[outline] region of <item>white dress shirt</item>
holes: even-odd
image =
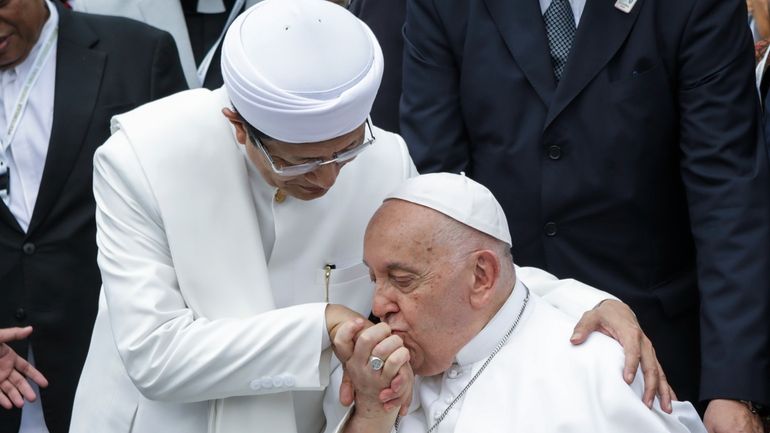
[[[0,70],[0,94],[2,98],[0,105],[0,163],[0,172],[5,170],[4,165],[10,170],[10,187],[7,195],[2,198],[21,227],[26,232],[30,222],[40,186],[52,128],[56,61],[56,42],[48,55],[40,76],[31,91],[26,109],[23,113],[15,135],[10,143],[6,134],[11,117],[17,105],[17,100],[27,81],[32,75],[35,61],[49,37],[58,28],[58,12],[51,2],[46,0],[50,15],[44,26],[39,39],[26,59],[16,67]]]
[[[576,27],[577,28],[579,24],[580,18],[585,7],[586,0],[569,0],[570,5],[572,9],[574,15]],[[542,14],[546,14],[545,13],[547,9],[550,5],[552,0],[539,0]]]

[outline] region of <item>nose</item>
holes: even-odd
[[[311,183],[317,186],[328,190],[335,182],[340,170],[340,165],[336,163],[331,163],[322,166],[306,175],[306,179]]]
[[[392,299],[388,297],[386,291],[382,286],[378,286],[375,290],[372,307],[372,313],[382,321],[387,323],[388,317],[398,312],[399,308],[396,302]]]

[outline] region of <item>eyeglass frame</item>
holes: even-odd
[[[255,128],[246,123],[246,130],[248,135],[254,146],[259,149],[268,162],[272,171],[276,174],[283,177],[293,177],[307,174],[315,171],[321,167],[334,163],[339,164],[348,162],[356,157],[376,141],[369,119],[367,118],[364,125],[364,141],[352,148],[345,151],[333,153],[333,158],[325,161],[320,159],[308,163],[296,164],[290,165],[286,167],[278,167],[262,142],[259,138]],[[366,130],[368,129],[370,138],[366,140]]]

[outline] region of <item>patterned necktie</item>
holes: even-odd
[[[555,78],[558,83],[562,77],[575,36],[576,28],[573,12],[568,0],[552,0],[544,15],[545,26],[549,44]]]

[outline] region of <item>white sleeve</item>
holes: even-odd
[[[97,206],[96,216],[97,226],[98,259],[114,339],[127,373],[140,392],[149,399],[182,402],[196,401],[308,389],[322,389],[328,382],[331,351],[322,346],[325,324],[325,304],[306,304],[271,311],[251,317],[211,320],[199,316],[186,304],[185,295],[179,286],[162,220],[150,186],[125,134],[118,130],[95,154],[94,190]]]
[[[607,299],[617,300],[617,298],[607,293],[572,279],[559,279],[553,275],[541,269],[532,267],[520,267],[516,266],[516,277],[533,292],[542,298],[548,303],[573,318],[579,319],[583,313],[591,309],[600,302]]]
[[[586,386],[590,386],[595,390],[592,397],[597,399],[592,417],[595,421],[592,431],[606,431],[610,432],[621,431],[625,433],[707,433],[705,428],[697,412],[690,402],[683,401],[672,401],[673,414],[666,414],[660,406],[660,401],[656,397],[650,410],[641,402],[644,389],[644,381],[641,369],[638,370],[634,380],[629,387],[619,373],[624,366],[623,354],[616,342],[608,340],[605,336],[596,336],[605,340],[602,345],[613,350],[603,350],[603,355],[594,358],[596,363],[586,379]],[[591,384],[589,380],[591,374],[596,374]]]

